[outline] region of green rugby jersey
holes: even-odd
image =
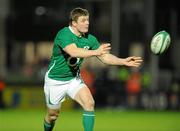
[[[66,81],[71,79],[79,75],[80,71],[80,67],[83,61],[83,58],[73,58],[69,55],[63,50],[66,46],[70,44],[75,43],[77,47],[91,50],[95,50],[95,49],[99,48],[100,44],[94,36],[90,34],[85,35],[80,37],[75,35],[70,29],[70,27],[65,27],[59,31],[56,36],[54,40],[53,50],[52,55],[48,69],[48,77],[53,79],[58,80]]]

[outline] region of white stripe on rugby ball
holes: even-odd
[[[155,54],[161,54],[167,50],[170,45],[170,40],[171,42],[170,37],[170,35],[165,31],[161,31],[159,32],[152,38],[151,45],[151,51]]]

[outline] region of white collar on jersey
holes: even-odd
[[[69,28],[72,33],[76,35],[74,31],[70,25]],[[80,34],[78,37],[82,37]]]
[[[70,25],[69,27],[70,31],[74,34],[75,34],[74,31]]]

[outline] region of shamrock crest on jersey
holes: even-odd
[[[80,63],[80,58],[71,57],[70,56],[67,60],[68,65],[72,67],[78,67],[76,66],[80,64],[79,61]],[[84,46],[84,49],[87,50],[91,47],[88,46]]]

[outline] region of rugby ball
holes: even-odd
[[[165,31],[161,31],[157,33],[153,36],[153,37],[151,41],[150,47],[153,54],[159,55],[163,53],[169,48],[171,41],[171,39],[169,33]]]

